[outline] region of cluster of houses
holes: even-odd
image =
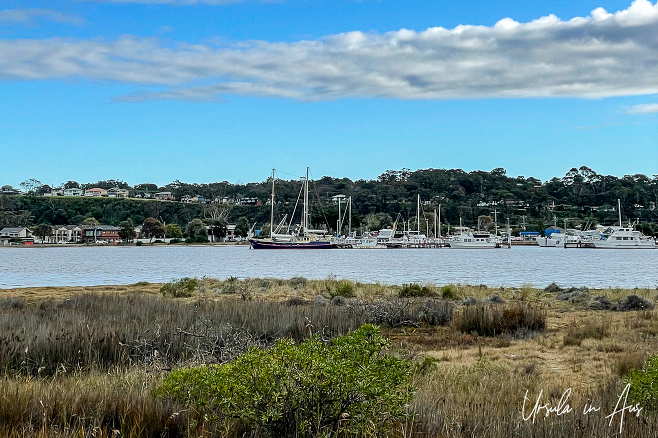
[[[8,227],[0,229],[0,245],[23,245],[44,244],[67,244],[72,243],[117,244],[122,242],[119,232],[120,228],[115,226],[107,225],[54,225],[49,236],[35,236],[33,231],[27,227]],[[241,239],[235,236],[236,224],[229,224],[227,227],[227,233],[225,237],[220,240],[225,241],[233,241]],[[136,241],[149,241],[152,239],[140,238],[142,226],[135,227]],[[213,235],[209,234],[208,238],[210,242],[220,241]],[[166,238],[161,238],[164,242],[168,242],[172,239]],[[211,227],[206,227],[209,231]]]
[[[96,187],[87,189],[77,188],[57,188],[41,195],[47,197],[55,197],[59,196],[68,197],[93,197],[126,198],[151,199],[167,201],[177,201],[171,191],[153,192],[132,190],[115,187],[116,188],[106,189]],[[222,197],[206,197],[198,195],[184,195],[178,201],[185,203],[229,204],[248,206],[258,206],[262,205],[262,201],[258,198],[244,197],[240,198]],[[0,190],[0,194],[12,196],[23,195],[23,192],[8,185],[4,185]]]

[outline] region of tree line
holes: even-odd
[[[460,169],[388,170],[372,180],[354,180],[325,176],[310,183],[312,203],[311,217],[314,227],[323,227],[335,232],[338,220],[338,205],[330,199],[333,195],[342,194],[352,198],[352,230],[377,229],[392,225],[416,227],[417,198],[421,198],[421,227],[433,228],[434,212],[440,206],[442,224],[458,225],[460,218],[465,225],[476,225],[479,217],[494,217],[503,225],[508,219],[513,228],[537,229],[550,225],[587,228],[596,223],[611,224],[618,222],[617,199],[621,200],[623,222],[632,221],[647,234],[655,235],[658,231],[658,177],[639,174],[620,177],[599,174],[585,166],[572,169],[560,178],[556,177],[544,182],[532,177],[510,177],[502,167],[487,171],[466,172]],[[131,199],[38,197],[38,184],[32,186],[34,196],[0,196],[0,226],[26,226],[44,223],[54,225],[78,223],[91,216],[103,223],[116,225],[129,219],[135,224],[143,224],[147,218],[154,218],[163,223],[187,224],[194,219],[200,219],[206,223],[219,220],[234,223],[241,218],[249,224],[269,226],[271,178],[265,181],[245,184],[232,184],[225,181],[206,184],[192,184],[175,181],[167,185],[139,184],[131,189],[171,191],[175,198],[197,195],[210,199],[221,197],[236,199],[243,197],[259,198],[263,206],[244,206],[232,204],[187,204],[176,202]],[[276,179],[275,222],[290,214],[298,200],[301,181]],[[66,185],[73,186],[109,188],[113,187],[132,188],[126,183],[115,179],[83,185],[70,181]],[[342,216],[346,207],[344,201],[341,205]]]

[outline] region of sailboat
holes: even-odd
[[[285,227],[285,233],[278,233],[284,226],[287,216],[280,222],[276,229],[274,227],[274,215],[275,171],[273,168],[272,177],[271,208],[270,229],[270,238],[250,238],[249,241],[252,249],[328,249],[332,247],[331,242],[325,235],[327,233],[323,230],[310,230],[309,195],[308,185],[309,181],[309,170],[307,166],[306,174],[300,194],[301,195],[303,190],[303,211],[300,227],[294,232],[290,232],[290,225]],[[294,216],[294,210],[291,216]]]

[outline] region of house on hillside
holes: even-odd
[[[93,188],[85,190],[84,195],[84,196],[89,197],[103,197],[108,195],[108,191],[104,189],[100,188]]]
[[[108,197],[123,198],[128,198],[129,196],[129,190],[126,189],[116,188],[117,187],[110,189],[106,192]]]
[[[172,192],[167,192],[169,191],[165,192],[159,192],[154,194],[154,198],[156,199],[163,200],[173,200]]]
[[[78,188],[68,188],[63,190],[63,196],[75,196],[80,197],[78,196],[83,196],[84,192],[82,189]]]
[[[24,227],[8,227],[0,230],[0,245],[8,245],[14,243],[33,243],[34,239],[32,233],[28,228]]]
[[[0,194],[5,195],[19,195],[23,193],[19,190],[15,189],[10,185],[4,185],[0,190]]]

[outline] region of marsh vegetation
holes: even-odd
[[[529,285],[508,289],[466,285],[401,285],[364,284],[331,278],[318,281],[295,278],[288,280],[231,278],[223,281],[200,277],[164,285],[143,283],[127,286],[83,288],[36,288],[4,291],[0,304],[0,369],[4,375],[0,391],[0,435],[58,437],[88,436],[177,437],[220,436],[299,436],[520,437],[616,436],[618,421],[609,427],[605,416],[612,411],[628,377],[643,384],[655,374],[644,361],[658,350],[658,313],[652,307],[656,290],[578,290],[578,299],[557,299],[575,291],[537,289]],[[293,370],[312,357],[311,353],[294,356],[298,345],[330,358],[332,353],[324,347],[368,324],[380,325],[382,338],[389,340],[375,356],[394,359],[409,376],[405,391],[414,393],[403,413],[388,417],[384,429],[355,424],[355,413],[343,415],[329,427],[318,418],[300,429],[296,421],[308,421],[289,413],[283,429],[265,427],[241,413],[186,403],[180,389],[163,390],[171,374],[203,366],[220,367],[247,360],[246,352],[276,367],[276,348],[285,348],[291,361],[269,370]],[[572,414],[524,421],[520,412],[527,389],[532,405],[542,390],[542,402],[556,405],[567,388],[574,390],[568,402],[578,411],[588,399],[607,414]],[[625,416],[622,436],[650,436],[658,425],[652,402],[640,417]],[[346,370],[324,368],[327,363],[314,362],[314,379],[350,371],[349,363],[331,359],[328,363],[342,363]],[[594,297],[604,297],[613,305],[606,310],[593,310]],[[642,299],[630,299],[637,310],[628,309],[629,294]]]

